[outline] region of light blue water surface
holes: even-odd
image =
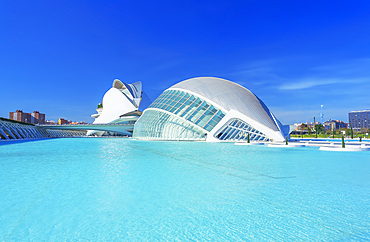
[[[363,241],[370,239],[370,152],[326,152],[314,147],[294,148],[274,148],[262,146],[236,146],[232,144],[193,142],[152,142],[118,138],[64,138],[12,144],[0,146],[0,241],[32,240],[36,241],[85,240],[210,240],[214,241],[237,240],[267,240],[294,241],[298,240]]]

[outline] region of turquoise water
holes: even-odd
[[[151,142],[117,138],[73,138],[68,138],[0,145],[0,241],[26,241],[125,240],[252,240],[256,241],[267,240],[295,241],[300,240],[360,241],[370,240],[370,152],[325,152],[312,147],[282,149],[259,146],[238,146],[231,144],[192,142]]]

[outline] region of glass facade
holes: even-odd
[[[133,137],[135,138],[149,140],[206,140],[206,133],[211,131],[221,120],[225,115],[225,113],[211,104],[198,97],[179,90],[166,90],[150,105],[135,125]],[[249,133],[250,141],[267,141],[268,139],[266,135],[257,130],[247,123],[239,119],[231,119],[214,136],[220,140],[229,141],[246,141]],[[165,112],[160,110],[168,111]]]
[[[365,128],[370,128],[370,110],[366,110],[362,111],[353,111],[349,113],[349,122],[353,129],[360,130],[358,129]]]
[[[152,109],[146,111],[136,123],[135,126],[133,136],[135,138],[147,140],[206,140],[205,131],[197,126],[186,121],[178,117],[159,110]]]
[[[210,131],[214,128],[225,115],[225,113],[200,98],[185,92],[177,90],[167,90],[161,94],[148,108],[155,108],[162,109],[181,117],[187,120],[205,130]]]
[[[241,141],[247,141],[248,134],[248,132],[250,137],[250,141],[267,141],[269,140],[266,135],[255,129],[245,122],[239,119],[232,119],[218,132],[214,136],[220,140]]]

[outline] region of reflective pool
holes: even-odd
[[[238,146],[230,144],[195,142],[154,142],[117,138],[64,138],[0,145],[0,240],[10,241],[29,240],[45,241],[56,240],[245,240],[293,240],[328,240],[341,241],[370,239],[370,171],[370,152],[320,152],[317,147],[289,148],[271,148],[263,146]]]

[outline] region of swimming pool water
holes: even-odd
[[[289,148],[271,148],[263,146],[237,146],[232,144],[195,142],[154,142],[117,138],[64,138],[0,145],[0,240],[10,241],[29,240],[41,241],[78,240],[253,240],[276,240],[287,241],[306,240],[358,241],[370,239],[370,171],[370,152],[331,152],[319,151],[317,147]]]

